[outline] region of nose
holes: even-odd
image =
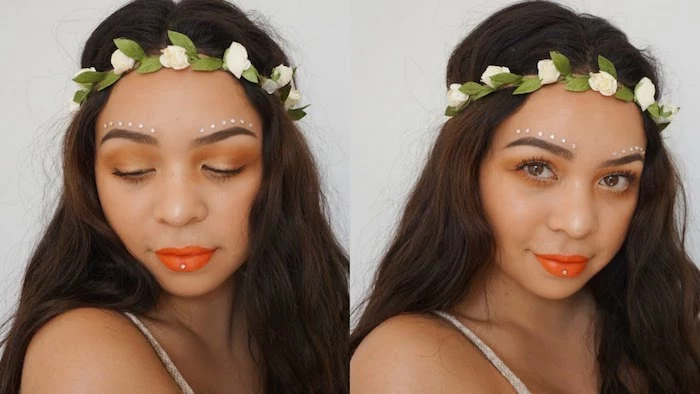
[[[158,221],[176,227],[180,227],[203,220],[208,215],[208,209],[199,189],[195,182],[185,176],[175,175],[168,175],[163,181],[163,185],[158,196],[155,197],[154,215]]]
[[[551,207],[548,222],[549,227],[555,231],[564,231],[572,238],[583,238],[596,231],[599,225],[597,212],[595,204],[594,191],[590,190],[584,182],[576,181],[572,181],[568,183],[563,183],[551,202]]]

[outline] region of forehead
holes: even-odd
[[[577,92],[566,91],[563,84],[555,84],[543,88],[529,95],[523,106],[508,118],[498,127],[494,136],[494,147],[503,148],[509,143],[525,135],[515,133],[517,129],[529,129],[533,131],[530,136],[549,140],[552,135],[559,143],[563,139],[567,139],[566,147],[571,149],[571,144],[575,144],[576,155],[582,155],[608,153],[631,146],[646,146],[642,115],[636,103],[623,101],[612,97],[606,97],[595,91]],[[537,135],[541,132],[542,136]]]
[[[190,68],[182,70],[163,69],[149,74],[141,74],[130,72],[122,77],[114,86],[108,101],[96,119],[96,140],[100,140],[112,127],[102,127],[112,121],[114,127],[118,127],[118,122],[123,122],[122,128],[138,131],[142,131],[155,137],[167,135],[170,140],[174,137],[182,137],[188,140],[201,136],[200,130],[204,128],[205,132],[222,129],[220,122],[231,119],[244,120],[244,126],[260,137],[262,131],[261,118],[248,101],[242,86],[229,73],[222,71],[206,72],[194,71]],[[210,128],[211,124],[216,124],[216,128]],[[151,129],[155,129],[154,133],[150,133]],[[127,126],[130,121],[132,126]]]

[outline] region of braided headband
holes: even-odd
[[[680,108],[669,105],[660,105],[655,99],[656,89],[650,78],[644,77],[639,81],[633,91],[617,81],[617,70],[611,61],[602,56],[598,56],[599,72],[582,75],[572,73],[571,65],[568,58],[556,51],[551,51],[549,59],[539,60],[538,65],[538,76],[523,76],[511,73],[508,67],[489,65],[481,77],[482,84],[474,82],[468,82],[464,84],[452,84],[447,94],[448,105],[444,115],[454,116],[471,103],[497,90],[514,87],[513,95],[532,93],[545,85],[559,82],[566,84],[566,91],[581,92],[591,89],[600,93],[605,96],[614,96],[618,99],[628,102],[634,101],[655,120],[660,133],[668,126]]]
[[[296,70],[282,64],[275,67],[269,77],[262,76],[249,60],[246,48],[235,40],[224,53],[223,59],[198,54],[194,43],[184,34],[168,30],[168,36],[172,44],[161,50],[161,55],[148,56],[139,44],[134,41],[123,38],[113,39],[117,47],[110,58],[113,69],[99,73],[94,67],[82,69],[71,79],[79,85],[79,89],[74,95],[70,103],[70,112],[77,111],[91,92],[103,90],[118,81],[125,73],[135,69],[137,73],[145,74],[157,71],[164,67],[180,70],[191,66],[194,71],[210,71],[225,70],[230,72],[238,79],[243,78],[262,87],[269,95],[278,91],[284,107],[293,120],[299,120],[306,115],[304,109],[308,107],[294,108],[301,98],[301,94],[293,86],[293,77]]]

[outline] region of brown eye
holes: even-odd
[[[543,166],[539,164],[530,164],[528,167],[528,173],[529,173],[534,176],[538,176],[541,175],[544,170],[544,166]]]
[[[607,186],[615,186],[618,184],[619,180],[619,176],[614,175],[612,176],[608,176],[604,178],[604,181]]]

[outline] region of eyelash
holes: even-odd
[[[134,184],[138,184],[144,181],[152,170],[142,170],[131,172],[122,172],[115,168],[113,175],[123,179],[128,182]],[[239,174],[244,168],[244,166],[234,169],[220,170],[205,166],[202,167],[217,175],[211,175],[216,182],[224,182],[234,176]]]
[[[628,181],[628,185],[624,190],[618,191],[610,191],[613,193],[621,196],[630,191],[637,181],[637,177],[633,171],[629,170],[622,170],[605,175],[603,178],[614,176],[626,177]],[[532,165],[541,165],[553,172],[551,167],[551,163],[543,157],[534,157],[522,161],[516,166],[516,170],[521,171],[526,167]],[[539,178],[532,175],[525,171],[524,170],[526,178],[538,184],[545,184],[549,183],[549,180]]]

